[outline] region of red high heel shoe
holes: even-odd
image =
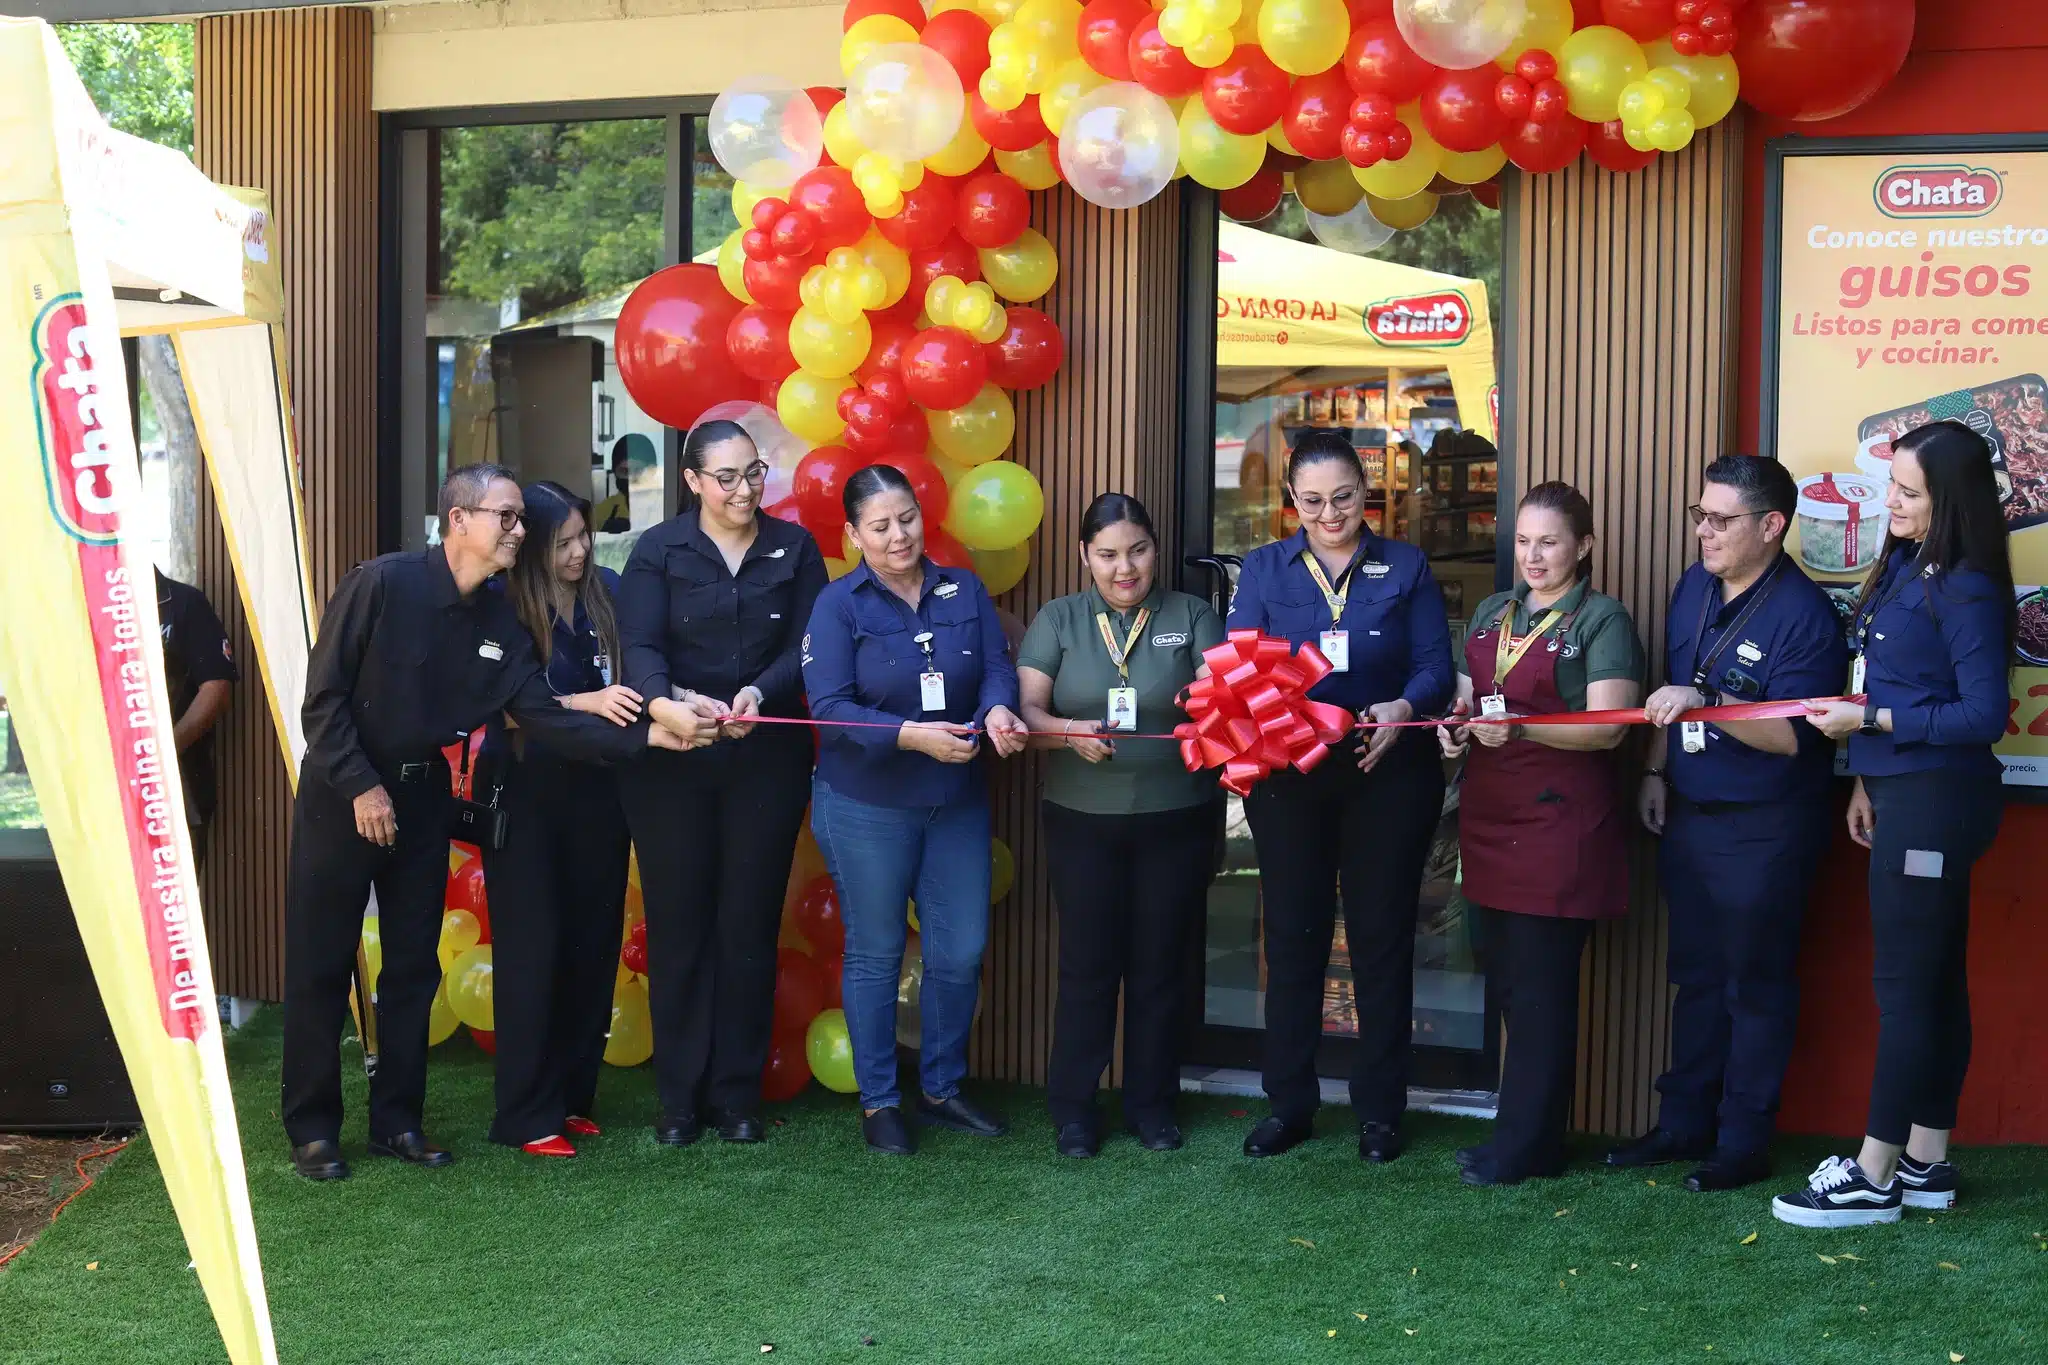
[[[595,1137],[600,1135],[602,1130],[598,1124],[586,1117],[571,1115],[564,1120],[565,1131],[569,1134],[584,1137]]]
[[[551,1135],[545,1138],[525,1143],[522,1150],[529,1155],[545,1157],[566,1158],[575,1157],[577,1152],[573,1145],[560,1135]]]

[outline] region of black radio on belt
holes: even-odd
[[[469,737],[466,733],[461,739],[460,779],[449,817],[449,834],[452,839],[473,844],[481,849],[500,850],[505,846],[508,830],[507,813],[498,806],[500,788],[494,784],[487,803],[475,801],[471,778]]]

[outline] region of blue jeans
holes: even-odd
[[[863,1108],[870,1109],[901,1105],[896,1052],[896,1002],[907,933],[907,902],[916,899],[925,968],[921,996],[920,1078],[923,1091],[936,1101],[954,1097],[966,1070],[967,1043],[974,1016],[990,911],[990,817],[985,795],[977,790],[961,801],[940,806],[891,807],[854,800],[814,778],[811,825],[838,889],[846,936],[842,995]]]

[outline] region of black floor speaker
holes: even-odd
[[[0,859],[0,1132],[94,1132],[140,1127],[138,1106],[54,861]]]

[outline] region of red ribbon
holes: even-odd
[[[1305,644],[1295,653],[1288,641],[1241,629],[1203,654],[1210,673],[1190,686],[1184,708],[1191,719],[1174,730],[1189,772],[1221,767],[1220,785],[1241,797],[1257,782],[1282,767],[1311,772],[1356,724],[1353,714],[1340,707],[1308,700],[1305,693],[1333,670],[1314,644]]]

